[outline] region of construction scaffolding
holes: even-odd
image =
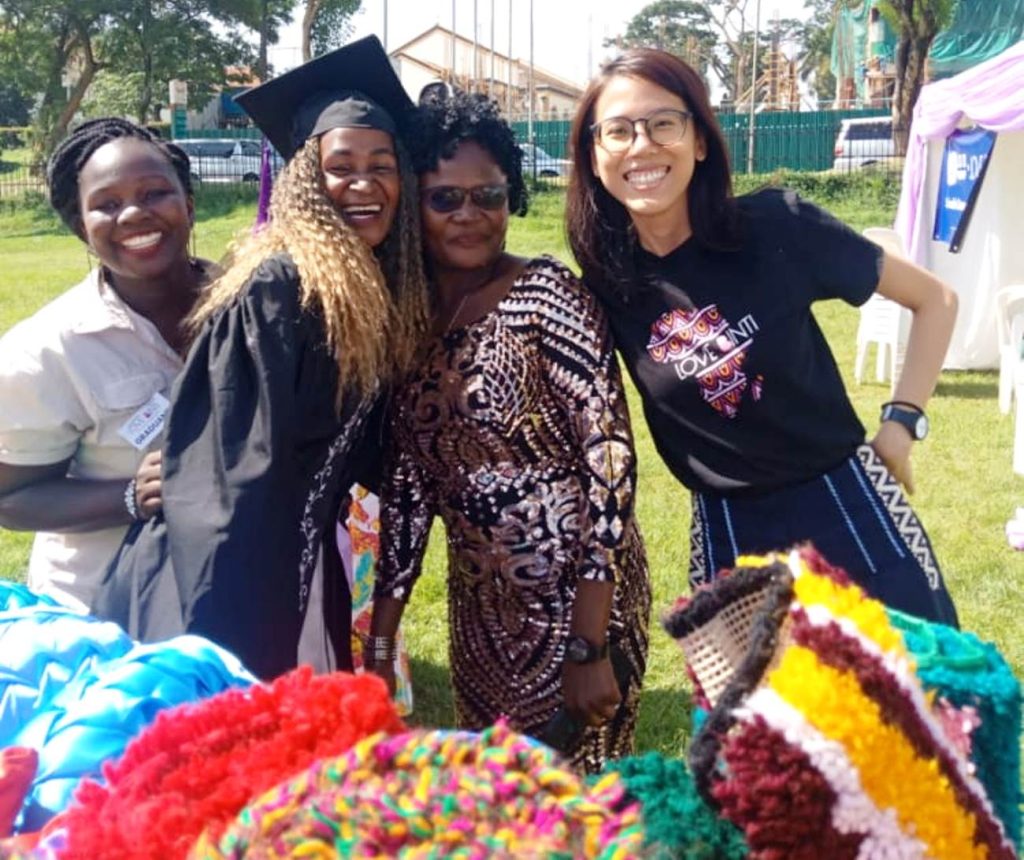
[[[898,37],[881,13],[878,0],[864,0],[853,6],[837,3],[831,62],[831,69],[836,79],[835,109],[859,107],[881,108],[889,105],[895,86],[895,59]],[[951,26],[936,37],[930,50],[927,74],[931,80],[956,74],[1000,53],[1020,40],[1024,34],[1024,0],[959,0]]]

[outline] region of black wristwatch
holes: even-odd
[[[925,439],[929,431],[929,421],[923,410],[911,403],[894,401],[883,404],[881,412],[880,421],[894,421],[904,426],[914,440],[919,441]]]
[[[597,645],[580,635],[571,635],[567,641],[565,656],[568,661],[578,664],[589,664],[605,658],[609,652],[609,645],[607,640],[601,645]]]

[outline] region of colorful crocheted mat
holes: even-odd
[[[643,840],[638,804],[625,802],[623,783],[616,775],[606,776],[591,788],[565,767],[556,753],[500,723],[480,733],[457,731],[415,731],[389,738],[379,734],[362,741],[344,755],[316,763],[304,773],[265,794],[241,814],[218,841],[216,834],[203,834],[190,856],[207,860],[248,857],[273,858],[301,857],[390,858],[597,858],[623,860],[639,856]]]
[[[604,774],[615,773],[623,780],[627,793],[641,803],[645,836],[644,850],[641,856],[647,860],[744,860],[749,852],[741,832],[730,822],[716,814],[698,794],[687,766],[683,761],[653,752],[644,755],[609,761],[604,770]]]
[[[970,757],[976,768],[976,772],[1011,840],[1020,848],[1022,831],[1021,820],[1021,755],[1022,705],[1021,686],[1006,661],[995,647],[971,633],[932,623],[889,609],[887,615],[901,635],[916,664],[916,672],[925,688],[958,708],[977,715],[970,733]]]
[[[809,549],[780,556],[745,557],[731,574],[677,605],[664,624],[681,645],[712,711],[691,749],[691,764],[698,788],[743,830],[753,858],[868,860],[916,858],[998,860],[1016,855],[968,761],[948,738],[919,681],[900,633],[890,623],[883,607]]]
[[[84,780],[68,810],[55,820],[66,830],[69,845],[63,857],[114,860],[133,858],[160,860],[185,856],[204,829],[215,836],[252,800],[322,757],[337,756],[368,735],[405,731],[389,699],[385,683],[373,676],[337,673],[315,677],[307,666],[298,668],[266,686],[258,685],[244,691],[230,690],[199,703],[166,710],[128,746],[122,759],[103,768],[106,785]]]

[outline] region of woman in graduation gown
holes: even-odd
[[[321,670],[350,667],[350,598],[336,543],[336,525],[350,486],[374,464],[379,431],[373,430],[384,385],[406,363],[426,318],[426,294],[420,263],[414,175],[407,168],[396,121],[412,106],[377,39],[371,36],[311,62],[240,96],[238,101],[288,161],[274,189],[269,224],[242,243],[193,316],[197,334],[172,402],[163,457],[163,512],[131,533],[109,573],[95,612],[122,622],[132,635],[150,641],[185,631],[203,634],[235,652],[252,671],[268,679],[304,661]],[[346,81],[359,81],[359,91],[344,89]]]

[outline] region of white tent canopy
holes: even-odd
[[[960,311],[944,367],[960,369],[994,368],[999,364],[994,294],[1003,286],[1024,282],[1024,41],[994,58],[959,75],[925,86],[914,109],[896,228],[910,257],[952,285],[960,297]],[[997,131],[997,138],[960,252],[951,254],[946,243],[932,240],[945,140],[957,128],[978,127]]]

